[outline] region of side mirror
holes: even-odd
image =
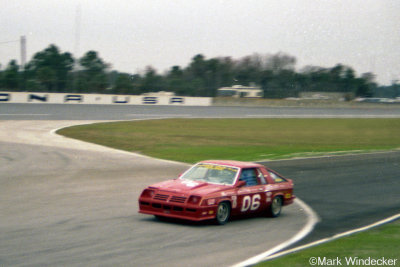
[[[237,187],[244,187],[246,184],[246,182],[244,181],[238,181],[237,183]]]

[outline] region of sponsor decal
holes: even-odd
[[[271,202],[271,198],[272,192],[266,192],[266,201],[267,203]]]
[[[198,164],[198,166],[213,170],[221,170],[219,171],[226,170],[234,172],[237,172],[238,169],[236,168],[225,166],[209,164]]]
[[[237,206],[237,196],[231,196],[232,204],[232,208],[236,208]]]
[[[182,180],[184,181],[180,182],[188,187],[194,187],[200,184],[198,183],[193,181],[187,180]]]

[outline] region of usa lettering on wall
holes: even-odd
[[[206,106],[212,105],[212,98],[202,97],[192,97],[170,96],[148,96],[126,95],[89,94],[79,94],[57,93],[44,93],[22,92],[0,92],[0,103],[18,103],[41,104],[92,104],[115,105],[159,105]]]

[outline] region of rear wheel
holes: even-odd
[[[278,196],[273,199],[269,209],[269,215],[272,217],[278,217],[280,215],[283,203],[282,198],[283,197]]]
[[[216,221],[219,225],[223,225],[227,223],[229,219],[231,210],[230,204],[227,202],[222,202],[218,205],[216,217]]]

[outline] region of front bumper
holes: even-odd
[[[172,203],[160,201],[156,201],[152,199],[139,199],[139,213],[148,214],[159,216],[174,218],[189,220],[194,221],[200,221],[205,220],[214,219],[216,215],[217,207],[216,205],[210,206],[204,206]]]

